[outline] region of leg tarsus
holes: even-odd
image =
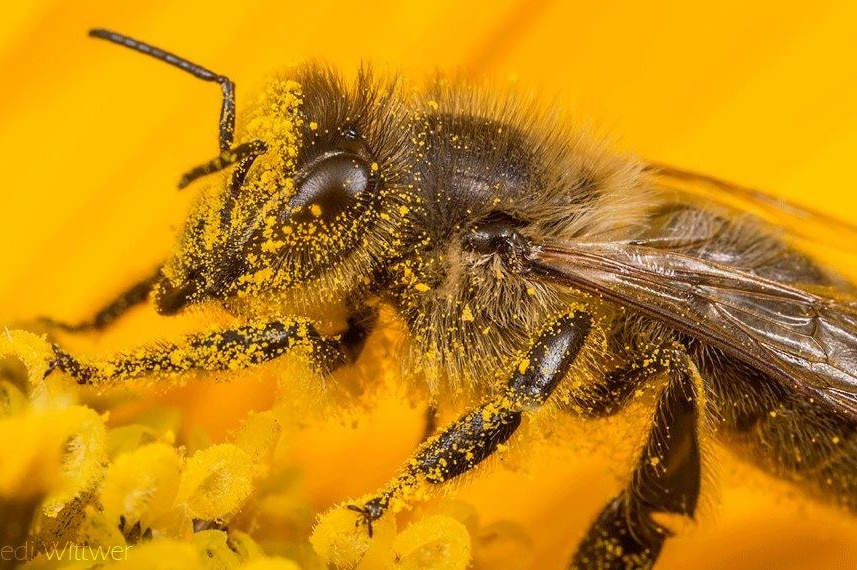
[[[98,373],[94,367],[82,364],[82,363],[60,348],[56,344],[52,344],[52,348],[54,356],[53,360],[49,364],[42,378],[46,378],[58,369],[63,371],[75,378],[78,384],[85,385],[90,383],[93,376]]]
[[[373,522],[382,517],[388,506],[388,502],[385,502],[385,497],[379,497],[371,500],[362,506],[354,505],[347,505],[348,509],[358,513],[360,516],[354,526],[366,526],[370,538],[373,538]]]

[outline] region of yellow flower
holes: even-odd
[[[420,79],[438,69],[513,81],[523,89],[537,88],[575,115],[642,156],[746,183],[857,222],[853,159],[857,154],[857,76],[854,69],[856,8],[845,2],[788,5],[731,1],[704,8],[663,0],[640,3],[487,2],[362,3],[278,3],[247,7],[222,0],[171,4],[169,8],[101,2],[31,2],[6,5],[0,30],[0,70],[5,80],[0,101],[0,151],[3,179],[0,237],[0,323],[14,330],[40,314],[74,321],[159,264],[172,246],[173,227],[182,221],[195,189],[173,191],[181,172],[216,153],[218,90],[173,69],[84,37],[88,27],[106,25],[192,59],[237,80],[239,109],[260,79],[285,64],[317,58],[351,71],[364,59]],[[377,489],[394,474],[421,437],[423,392],[400,377],[397,356],[401,333],[386,329],[366,347],[373,361],[340,373],[327,389],[299,362],[278,363],[252,371],[93,390],[80,389],[60,374],[40,380],[51,351],[42,341],[16,333],[0,349],[25,361],[30,375],[3,368],[0,385],[0,552],[28,534],[35,566],[84,565],[92,551],[62,549],[64,545],[121,548],[109,560],[138,568],[244,567],[252,570],[310,568],[324,560],[351,562],[366,554],[362,567],[423,567],[472,559],[475,568],[561,568],[595,513],[622,484],[630,466],[608,423],[584,429],[560,417],[537,420],[557,433],[551,441],[514,443],[503,468],[497,462],[451,487],[460,504],[441,499],[379,524],[373,547],[336,506]],[[712,448],[704,508],[698,525],[684,528],[666,549],[658,568],[822,568],[853,565],[857,557],[857,523],[830,509],[792,497],[788,488],[768,480]],[[104,354],[201,328],[222,316],[194,315],[165,319],[141,308],[104,335],[61,336],[75,354]],[[461,410],[444,410],[447,421]]]

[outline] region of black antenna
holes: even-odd
[[[178,68],[202,80],[219,83],[222,89],[223,96],[220,117],[219,136],[220,152],[228,151],[233,143],[235,123],[235,89],[234,84],[228,77],[217,74],[201,66],[173,54],[132,38],[104,29],[91,29],[88,36],[109,41],[147,55]]]

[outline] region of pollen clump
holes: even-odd
[[[25,331],[5,329],[0,335],[0,359],[10,356],[17,358],[26,366],[29,377],[34,382],[44,376],[52,355],[51,347],[45,339],[37,335]]]
[[[406,570],[417,570],[428,568],[439,570],[463,570],[469,566],[471,554],[471,538],[464,524],[449,516],[435,515],[413,523],[397,536],[393,544],[397,562],[395,568]]]
[[[193,534],[192,541],[198,552],[203,554],[206,566],[210,568],[236,568],[240,563],[240,556],[228,545],[228,537],[226,533],[219,530],[204,530]]]
[[[355,527],[355,512],[344,507],[338,507],[323,515],[309,540],[327,567],[340,568],[420,570],[426,568],[441,570],[455,570],[468,568],[471,558],[471,540],[467,527],[461,522],[450,516],[438,515],[427,517],[411,524],[398,534],[394,517],[385,517],[373,523],[373,537],[370,542],[365,527]]]
[[[366,528],[355,526],[356,513],[344,507],[335,508],[321,516],[310,537],[310,542],[326,566],[336,568],[351,568],[363,559],[364,568],[372,568],[365,560],[374,558],[381,562],[390,553],[395,535],[395,521],[390,517],[377,521],[373,525],[373,537],[370,541]]]
[[[177,500],[185,503],[191,516],[206,520],[211,520],[225,517],[238,510],[251,493],[254,468],[254,461],[244,450],[233,444],[221,444],[199,451],[188,460],[179,485]]]
[[[110,466],[100,486],[100,500],[107,520],[119,520],[121,515],[132,524],[139,521],[145,526],[153,526],[172,509],[178,488],[183,461],[173,446],[158,442],[142,446],[132,451],[119,455]]]
[[[14,442],[16,453],[5,453],[0,464],[0,497],[21,499],[47,496],[44,503],[46,512],[56,514],[65,504],[92,488],[102,472],[106,456],[106,437],[103,422],[96,412],[83,406],[77,405],[59,409],[39,410],[32,409],[0,419],[0,442]]]
[[[240,140],[263,140],[268,146],[268,151],[256,159],[256,171],[264,174],[258,181],[256,188],[262,192],[266,188],[283,188],[286,184],[286,180],[294,170],[294,161],[297,156],[300,138],[297,127],[303,124],[299,111],[303,98],[301,84],[291,80],[278,79],[271,82],[261,90],[257,100],[257,104],[249,108],[249,115]]]

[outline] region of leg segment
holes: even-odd
[[[103,362],[83,363],[55,346],[55,359],[47,373],[60,369],[75,378],[79,384],[93,384],[150,375],[177,373],[193,370],[226,370],[243,368],[272,360],[296,348],[309,348],[311,362],[318,371],[330,372],[345,364],[353,362],[359,352],[372,323],[365,320],[351,320],[347,331],[335,337],[325,337],[319,334],[311,323],[301,317],[247,324],[234,329],[214,331],[204,334],[190,336],[177,343],[143,347],[127,355],[121,355]]]
[[[183,189],[199,178],[225,169],[238,163],[230,183],[230,188],[235,193],[240,187],[254,159],[267,151],[267,145],[263,141],[253,140],[234,147],[223,150],[217,157],[206,163],[193,168],[183,175],[178,185],[179,189]]]
[[[624,409],[631,400],[637,390],[656,374],[664,370],[658,366],[647,366],[636,363],[613,370],[606,374],[602,382],[580,387],[571,397],[575,405],[575,409],[584,417],[593,418],[603,418],[615,414]]]
[[[582,387],[572,395],[583,417],[602,418],[613,415],[625,409],[637,392],[658,375],[671,372],[677,364],[687,359],[684,346],[671,342],[666,342],[634,360],[629,364],[615,369],[606,374],[603,381]]]
[[[672,377],[660,397],[654,417],[654,423],[629,485],[603,509],[578,548],[569,568],[582,570],[594,568],[605,570],[649,569],[653,566],[670,531],[657,523],[652,516],[656,513],[676,514],[693,518],[700,489],[700,456],[698,426],[699,417],[698,396],[687,356],[671,372]]]
[[[366,524],[371,535],[373,522],[382,516],[396,501],[405,499],[416,494],[426,485],[440,484],[470,470],[494,453],[500,445],[507,441],[519,426],[524,412],[536,409],[544,403],[570,368],[587,338],[591,325],[591,317],[582,311],[560,318],[542,334],[526,357],[520,364],[502,393],[477,409],[465,415],[420,446],[413,457],[408,461],[405,471],[384,488],[381,493],[361,506],[350,505],[350,509],[361,513],[359,523]]]
[[[121,293],[113,300],[96,312],[92,318],[75,324],[71,324],[55,321],[49,318],[42,318],[39,320],[54,328],[68,332],[76,332],[99,331],[105,329],[132,308],[145,302],[160,276],[160,270],[130,287]]]

